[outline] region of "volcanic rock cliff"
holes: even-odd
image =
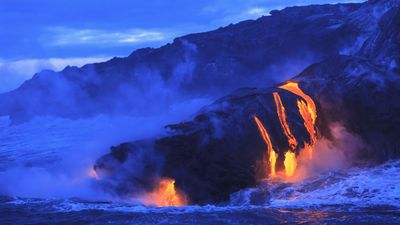
[[[130,114],[135,113],[150,101],[154,102],[152,110],[157,111],[176,99],[189,98],[196,96],[221,96],[237,88],[246,86],[259,87],[280,82],[299,72],[307,66],[335,54],[359,55],[380,61],[386,65],[398,68],[398,61],[392,61],[397,53],[395,47],[398,36],[388,36],[396,27],[397,20],[389,20],[388,24],[382,21],[389,16],[387,11],[398,6],[398,0],[389,1],[371,1],[361,4],[318,5],[288,8],[278,11],[272,11],[270,16],[265,16],[255,20],[249,20],[208,32],[188,35],[177,38],[171,43],[157,49],[147,48],[138,50],[124,58],[115,58],[103,63],[88,64],[80,68],[68,67],[59,72],[47,71],[40,72],[13,91],[0,95],[0,115],[8,115],[15,122],[28,120],[39,115],[49,115],[75,118],[103,113],[121,113]],[[377,55],[376,48],[388,48]]]
[[[169,135],[155,140],[147,140],[144,145],[139,142],[127,143],[113,148],[111,153],[101,158],[96,165],[96,171],[106,171],[108,175],[104,177],[104,182],[122,195],[131,192],[133,187],[150,187],[157,176],[172,178],[176,180],[176,186],[187,193],[192,203],[204,203],[226,201],[230,194],[246,187],[255,186],[259,180],[260,171],[266,166],[260,162],[267,148],[254,120],[254,114],[268,127],[273,146],[278,152],[278,168],[283,166],[284,155],[289,146],[278,119],[272,92],[278,92],[285,104],[288,121],[295,137],[299,143],[310,142],[310,137],[305,128],[296,104],[296,96],[275,87],[263,89],[241,89],[205,108],[192,121],[166,126],[170,131]],[[330,125],[338,121],[351,132],[360,136],[366,145],[357,154],[357,159],[365,159],[378,162],[399,156],[400,121],[398,117],[400,108],[397,103],[400,98],[400,79],[399,74],[388,72],[365,60],[347,56],[336,56],[311,66],[293,79],[316,101],[318,115],[317,124],[319,135],[329,139],[331,135],[329,129]],[[136,170],[138,164],[152,172],[146,170],[132,174],[131,169]],[[304,148],[304,144],[299,144],[295,150],[297,154]],[[144,160],[141,158],[145,151],[149,159]],[[115,182],[116,176],[120,182]],[[156,155],[159,159],[155,160]]]
[[[155,140],[145,140],[122,144],[112,148],[111,152],[98,160],[95,168],[102,176],[103,185],[113,190],[119,195],[124,196],[154,189],[158,177],[167,177],[175,180],[176,187],[187,195],[191,203],[202,204],[227,201],[231,194],[244,188],[254,186],[271,171],[263,171],[267,166],[262,159],[269,147],[255,120],[256,115],[268,131],[272,147],[277,154],[276,169],[282,170],[288,149],[298,156],[307,143],[311,143],[311,136],[304,125],[305,121],[298,109],[299,96],[280,88],[283,83],[277,86],[264,84],[265,88],[242,88],[204,108],[190,121],[168,126],[169,134]],[[333,124],[339,123],[362,140],[364,144],[354,156],[356,160],[367,160],[373,162],[379,162],[400,156],[400,107],[398,103],[400,99],[400,72],[399,68],[400,50],[400,14],[399,1],[371,1],[361,4],[299,7],[291,8],[278,12],[273,12],[272,16],[242,23],[209,33],[185,37],[191,42],[201,47],[193,36],[221,34],[235,28],[248,29],[264,21],[271,26],[275,20],[284,23],[280,29],[287,32],[294,27],[289,27],[282,21],[304,21],[298,29],[299,35],[290,35],[294,39],[285,44],[301,42],[305,47],[308,40],[302,40],[302,33],[307,32],[307,36],[316,38],[309,43],[316,42],[332,50],[325,49],[319,52],[338,53],[339,48],[335,46],[344,40],[337,36],[325,39],[320,35],[341,30],[344,23],[354,36],[344,33],[345,37],[355,40],[362,40],[357,47],[346,49],[347,55],[333,54],[317,63],[311,65],[289,81],[297,83],[302,90],[313,99],[318,115],[315,123],[317,139],[323,138],[334,141],[330,129]],[[277,112],[278,105],[274,95],[279,95],[285,107],[286,121],[298,143],[295,147],[291,147]],[[274,47],[264,44],[270,54],[277,45],[284,49],[272,55],[276,56],[283,52],[290,55],[290,50],[276,43]],[[269,61],[259,48],[259,58]],[[335,27],[331,21],[347,21]],[[322,30],[307,30],[314,26],[323,26]],[[377,13],[378,17],[368,17],[368,12]],[[283,42],[292,38],[282,35]],[[377,10],[378,5],[386,10]],[[348,27],[349,23],[358,25]],[[265,33],[260,29],[260,36]],[[240,64],[241,69],[247,64]],[[336,20],[331,20],[333,15]]]

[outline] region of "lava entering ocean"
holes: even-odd
[[[293,82],[288,82],[278,88],[286,90],[300,97],[297,101],[297,105],[299,113],[303,119],[303,123],[310,137],[308,142],[304,141],[304,148],[300,150],[300,152],[307,151],[309,160],[311,160],[314,149],[314,145],[317,140],[317,134],[315,125],[317,116],[316,106],[312,98],[303,92],[297,83]],[[276,107],[277,116],[278,116],[282,130],[288,141],[289,149],[285,150],[284,158],[284,163],[285,172],[284,177],[289,178],[296,175],[297,161],[296,148],[298,144],[297,140],[290,128],[287,118],[286,112],[280,96],[278,92],[274,92],[273,95]],[[276,176],[276,168],[277,153],[274,151],[271,139],[266,129],[257,116],[254,116],[254,119],[264,140],[268,147],[270,174],[271,178]]]
[[[141,197],[141,200],[147,205],[155,205],[159,207],[172,206],[183,206],[188,204],[186,196],[182,193],[176,190],[175,185],[175,180],[166,178],[162,178],[159,182],[157,186],[154,190],[154,191]]]

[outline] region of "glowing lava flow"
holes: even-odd
[[[289,125],[287,122],[286,116],[285,107],[284,107],[279,94],[276,92],[274,92],[273,95],[277,110],[277,112],[281,126],[283,130],[286,137],[287,137],[290,149],[293,150],[297,147],[298,143],[296,139],[292,133],[290,129]]]
[[[286,112],[279,94],[276,92],[274,92],[273,95],[277,110],[278,117],[282,128],[284,133],[287,138],[290,149],[285,153],[285,159],[284,163],[286,176],[290,177],[293,176],[297,166],[296,158],[295,153],[294,151],[298,144],[297,140],[296,139],[292,133],[286,118]]]
[[[315,123],[313,122],[312,115],[308,109],[306,102],[305,102],[302,100],[298,100],[297,103],[300,114],[302,117],[304,121],[304,125],[310,136],[310,144],[313,144],[316,140],[316,134],[315,127]]]
[[[316,106],[311,97],[306,94],[300,89],[298,84],[294,82],[289,82],[281,86],[278,88],[286,90],[300,97],[297,101],[297,106],[300,114],[304,122],[303,124],[310,136],[310,142],[305,141],[303,151],[307,151],[309,160],[311,160],[313,156],[314,146],[317,140],[316,121],[317,115]],[[282,130],[288,141],[289,148],[284,155],[285,178],[297,179],[299,174],[296,174],[297,164],[296,148],[298,147],[298,142],[291,130],[288,122],[286,112],[280,96],[278,92],[274,92],[273,95],[276,107],[276,111],[279,119]],[[256,115],[254,119],[264,140],[268,147],[269,162],[270,168],[270,175],[275,177],[276,173],[275,168],[278,154],[274,151],[270,137],[267,131]]]
[[[273,149],[271,140],[267,131],[257,116],[254,116],[254,119],[264,140],[267,145],[268,149],[269,160],[270,168],[270,174],[271,176],[275,176],[275,167],[276,163],[277,155]]]
[[[278,87],[280,88],[289,91],[301,97],[306,101],[308,110],[311,115],[311,118],[314,125],[317,117],[316,108],[316,107],[314,102],[311,97],[306,94],[299,88],[298,83],[294,82],[288,82],[285,84]]]
[[[308,157],[311,161],[313,154],[313,149],[312,145],[316,142],[316,134],[315,125],[312,119],[311,115],[312,115],[308,109],[306,102],[305,102],[302,100],[298,100],[297,103],[300,114],[302,117],[304,121],[304,125],[310,136],[310,143],[304,143],[305,147],[303,148],[306,149],[308,152]]]
[[[285,154],[285,159],[284,163],[286,176],[291,177],[293,176],[296,170],[297,164],[296,156],[294,152],[290,151],[287,151]]]
[[[304,125],[310,136],[310,143],[304,143],[305,145],[304,150],[305,148],[308,152],[310,161],[312,159],[313,151],[313,146],[312,146],[316,141],[316,131],[315,126],[317,115],[316,106],[314,102],[311,97],[304,93],[300,88],[298,84],[298,83],[293,82],[289,82],[279,87],[280,88],[291,92],[299,96],[305,100],[306,101],[300,100],[298,100],[297,103],[300,115],[302,116],[304,123]]]
[[[163,178],[153,192],[145,196],[143,201],[147,204],[152,205],[156,205],[160,207],[171,206],[182,206],[187,205],[186,195],[177,192],[175,188],[175,181],[171,179],[165,178]]]

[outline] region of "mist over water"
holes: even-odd
[[[109,147],[133,140],[152,138],[162,135],[165,131],[164,126],[169,124],[176,123],[185,118],[189,119],[192,114],[206,104],[210,103],[209,99],[202,98],[179,102],[172,105],[160,114],[134,117],[124,116],[108,116],[102,115],[74,120],[51,117],[38,117],[26,123],[11,125],[7,117],[0,117],[0,143],[0,179],[4,181],[0,188],[0,195],[18,196],[22,197],[59,198],[76,197],[95,200],[103,200],[110,199],[110,196],[102,191],[96,184],[92,169],[95,162],[100,156],[109,152]]]
[[[169,78],[165,79],[159,71],[148,68],[140,68],[123,77],[127,82],[118,83],[121,75],[110,76],[107,84],[103,84],[93,65],[84,66],[85,73],[81,75],[77,67],[68,67],[63,70],[64,74],[58,74],[51,71],[43,71],[35,75],[32,80],[25,82],[22,89],[38,85],[35,89],[44,90],[27,94],[23,91],[12,98],[21,100],[16,107],[22,114],[21,118],[0,117],[0,179],[8,181],[0,187],[0,195],[17,196],[21,197],[60,198],[78,197],[92,200],[113,199],[98,186],[91,167],[99,157],[109,152],[110,146],[130,141],[153,138],[162,135],[165,131],[164,126],[188,120],[194,113],[226,93],[216,92],[199,94],[183,88],[189,83],[193,82],[191,77],[196,63],[192,57],[197,51],[196,46],[182,39],[186,49],[185,60],[177,65]],[[298,61],[290,60],[268,67],[262,77],[245,82],[261,86],[269,86],[282,81],[290,75],[300,72],[314,58],[310,56]],[[103,88],[97,91],[96,87],[82,88],[88,82]],[[225,89],[236,89],[234,85]],[[52,100],[42,101],[50,96]],[[239,82],[233,80],[231,85]]]
[[[399,129],[397,115],[400,111],[395,103],[399,96],[398,42],[399,0],[371,1],[361,4],[315,5],[271,11],[271,15],[226,26],[213,31],[182,36],[159,48],[142,48],[123,58],[115,57],[105,62],[83,65],[84,58],[69,58],[80,62],[64,68],[65,61],[7,61],[0,59],[0,81],[0,93],[26,80],[18,89],[0,95],[0,224],[71,224],[215,224],[400,224],[400,165],[398,145]],[[114,27],[111,35],[103,33],[87,24],[85,29],[61,27],[61,32],[75,31],[84,44],[104,37],[133,42],[146,37],[146,32],[127,38]],[[31,72],[44,66],[60,72],[47,70],[37,73],[29,80]],[[107,50],[106,42],[98,42],[100,51]],[[265,8],[243,8],[252,11],[265,12]],[[98,58],[85,58],[91,62]]]

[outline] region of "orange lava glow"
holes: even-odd
[[[281,86],[278,87],[280,88],[289,91],[299,96],[305,100],[306,101],[308,110],[311,115],[311,118],[314,125],[317,117],[316,108],[316,106],[314,102],[311,97],[304,93],[299,87],[298,83],[289,81],[285,84]]]
[[[293,82],[288,82],[278,88],[286,90],[300,97],[297,101],[297,105],[299,113],[303,120],[303,124],[310,137],[309,141],[304,141],[304,147],[300,150],[298,155],[296,155],[298,144],[298,142],[291,129],[287,120],[286,112],[280,96],[278,92],[274,92],[273,94],[277,115],[279,119],[283,134],[285,135],[290,149],[281,149],[282,150],[286,150],[283,163],[284,171],[276,171],[276,163],[278,155],[274,150],[272,144],[271,139],[266,129],[257,116],[253,116],[256,122],[259,130],[264,140],[268,147],[270,174],[275,179],[280,179],[288,181],[296,181],[307,176],[304,169],[304,165],[307,165],[313,158],[314,146],[317,141],[317,130],[315,125],[317,117],[316,105],[312,98],[303,92],[297,83]]]
[[[273,95],[277,110],[277,112],[281,126],[285,135],[287,138],[290,149],[294,149],[297,147],[298,143],[291,131],[288,123],[286,117],[285,107],[284,107],[281,99],[279,94],[276,92],[274,92]]]
[[[309,159],[312,159],[313,149],[313,145],[316,141],[316,131],[315,126],[317,115],[316,106],[312,98],[301,90],[297,82],[288,82],[287,83],[279,87],[280,88],[291,92],[299,96],[305,100],[299,100],[298,99],[297,104],[299,111],[300,114],[303,119],[305,127],[310,136],[310,143],[305,143],[305,147],[304,149],[308,151],[309,157]]]
[[[312,115],[308,109],[306,102],[305,102],[302,100],[298,100],[297,103],[300,114],[302,117],[304,121],[304,125],[310,136],[311,145],[313,142],[314,144],[316,140],[316,136],[315,125],[312,118]]]
[[[254,119],[264,140],[267,145],[268,149],[269,160],[270,170],[270,174],[271,176],[275,176],[276,172],[275,171],[275,167],[276,163],[277,155],[273,149],[272,143],[269,135],[266,129],[256,115],[255,117],[254,115]]]
[[[172,206],[182,206],[187,205],[187,199],[185,195],[181,193],[178,192],[175,188],[175,183],[174,179],[162,178],[158,185],[152,193],[146,195],[143,200],[145,204],[150,205],[155,205],[159,207]]]
[[[294,175],[296,170],[297,164],[296,156],[294,152],[289,151],[285,153],[285,159],[284,163],[286,176],[291,177]]]

